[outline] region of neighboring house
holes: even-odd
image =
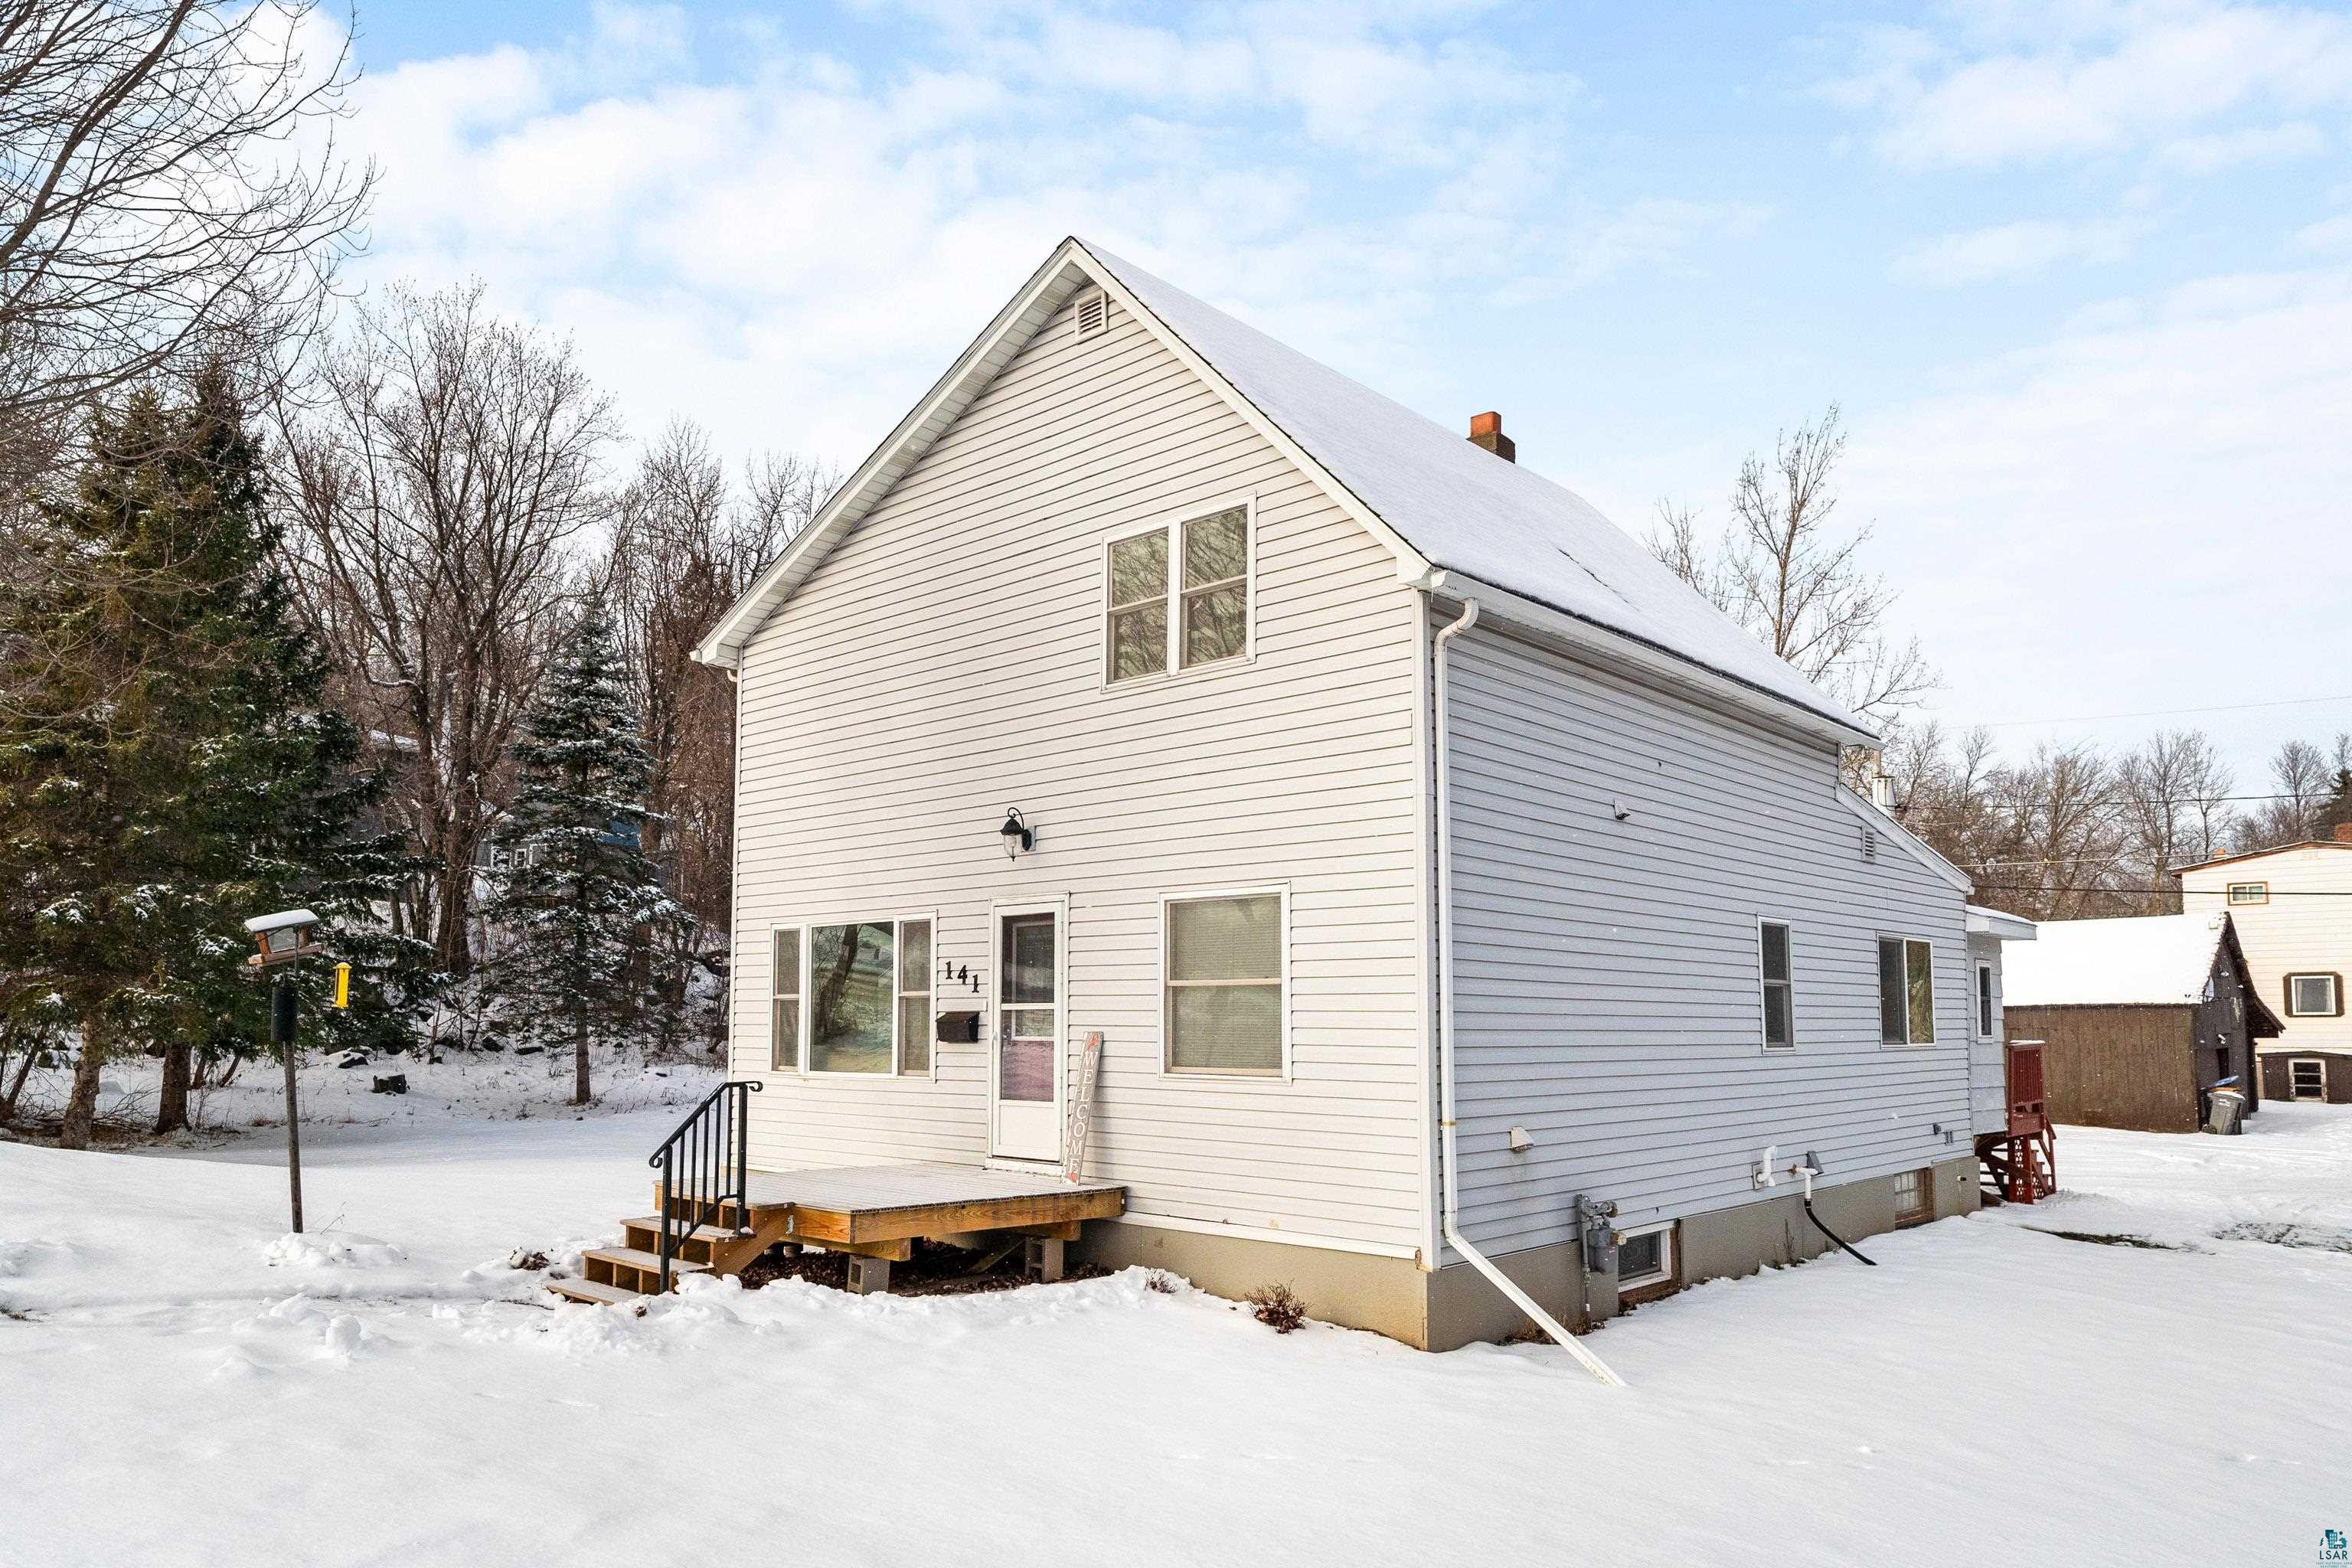
[[[1126,263],[1071,239],[1055,253],[709,637],[698,657],[734,670],[740,689],[732,1075],[765,1082],[748,1108],[752,1173],[920,1163],[1060,1177],[1091,1037],[1102,1041],[1083,1175],[1125,1189],[1120,1218],[1088,1218],[1075,1250],[1101,1263],[1164,1266],[1223,1294],[1287,1281],[1318,1316],[1440,1348],[1523,1325],[1496,1278],[1570,1322],[1687,1282],[1819,1254],[1789,1168],[1817,1159],[1816,1208],[1858,1236],[1976,1207],[1972,1097],[1987,1095],[1976,998],[1999,944],[1970,926],[1967,879],[1839,780],[1840,747],[1874,737],[1570,491],[1518,466],[1494,415],[1447,431]],[[1578,1199],[1615,1210],[1591,1256]]]
[[[2252,1113],[2255,1042],[2277,1037],[2281,1024],[2258,994],[2230,913],[2218,912],[2042,922],[2033,943],[2008,950],[2004,969],[2009,1031],[2014,1039],[2042,1041],[2047,1114],[2056,1122],[2157,1131],[2195,1132],[2206,1121],[2210,1091],[2226,1084],[2246,1094]]]
[[[2231,915],[2246,954],[2255,988],[2283,1025],[2275,1037],[2257,1047],[2263,1099],[2352,1103],[2352,1022],[2346,1014],[2346,976],[2352,972],[2352,826],[2338,826],[2334,839],[2298,843],[2178,868],[2187,907],[2199,911],[2221,907]]]

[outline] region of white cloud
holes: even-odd
[[[2014,718],[2029,711],[2115,711],[2243,700],[2248,692],[2311,690],[2309,673],[2352,661],[2352,627],[2337,563],[2352,478],[2352,269],[2215,277],[2093,313],[2044,345],[1979,364],[1947,390],[1901,408],[1854,410],[1845,492],[1853,513],[1878,520],[1876,544],[1893,578],[1914,586],[1902,606],[1953,679],[1947,709],[1958,720]],[[2242,753],[2275,743],[2249,731]]]
[[[1422,309],[1442,293],[1554,293],[1686,257],[1762,221],[1759,207],[1657,197],[1596,201],[1576,189],[1573,78],[1522,65],[1480,40],[1477,20],[1435,5],[1408,26],[1388,10],[1256,5],[1162,28],[1108,21],[1083,6],[956,7],[919,29],[922,47],[882,74],[796,42],[788,26],[730,34],[724,73],[698,79],[677,67],[695,43],[682,12],[600,7],[585,41],[406,64],[364,79],[351,132],[382,161],[384,180],[367,276],[485,277],[500,309],[563,324],[640,431],[681,411],[708,422],[726,447],[804,447],[844,460],[861,457],[1063,234],[1085,233],[1342,363],[1411,363]]]
[[[2029,219],[1938,237],[1909,250],[1895,260],[1891,272],[1898,280],[1938,287],[2030,278],[2064,261],[2100,263],[2121,259],[2141,230],[2137,225],[2117,221],[2075,224]]]
[[[2326,254],[2352,252],[2352,212],[2310,224],[2300,230],[2292,237],[2295,247],[2302,251]]]
[[[2172,146],[2176,162],[2226,152],[2226,142],[2200,150],[2196,139],[2210,125],[2249,113],[2264,121],[2257,135],[2300,135],[2277,129],[2280,118],[2352,109],[2352,16],[2292,6],[2183,3],[2081,5],[2045,9],[2007,5],[1958,13],[1942,34],[1915,28],[1871,34],[1856,68],[1824,89],[1833,100],[1879,120],[1876,145],[1886,160],[1905,167],[1979,166],[2127,153],[2153,146]]]
[[[2248,164],[2281,163],[2322,155],[2330,148],[2329,137],[2313,123],[2299,121],[2274,125],[2248,127],[2232,132],[2181,137],[2163,145],[2158,152],[2162,162],[2187,174],[2205,175]]]

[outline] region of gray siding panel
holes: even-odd
[[[1811,1149],[1834,1182],[1886,1173],[1966,1152],[1969,1127],[1969,963],[1962,897],[1889,840],[1864,862],[1859,820],[1838,800],[1835,752],[1632,682],[1484,626],[1455,640],[1449,657],[1456,1062],[1465,1231],[1499,1253],[1570,1239],[1571,1196],[1580,1192],[1618,1205],[1621,1225],[1702,1213],[1753,1200],[1749,1169],[1768,1144],[1787,1162]],[[1935,942],[1937,1043],[1916,1048],[1880,1045],[1875,939],[1882,932]],[[1761,1041],[1758,919],[1785,920],[1792,928],[1796,1047],[1767,1052]],[[1526,1127],[1534,1148],[1509,1152],[1511,1127]]]

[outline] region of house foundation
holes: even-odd
[[[1090,1262],[1108,1268],[1140,1265],[1178,1274],[1213,1294],[1237,1299],[1261,1285],[1286,1284],[1306,1301],[1310,1317],[1378,1332],[1421,1349],[1439,1351],[1512,1337],[1533,1329],[1527,1318],[1474,1267],[1460,1262],[1431,1273],[1412,1260],[1108,1220],[1090,1223],[1076,1248]],[[1675,1285],[1739,1277],[1817,1258],[1833,1247],[1805,1218],[1800,1191],[1787,1185],[1755,1201],[1677,1221],[1673,1247]],[[1587,1272],[1579,1244],[1564,1243],[1501,1255],[1492,1261],[1559,1321],[1579,1328],[1599,1325],[1622,1310],[1615,1275]],[[1851,1242],[1898,1227],[1897,1176],[1888,1175],[1815,1187],[1814,1208],[1824,1222]],[[1973,1212],[1981,1203],[1978,1162],[1970,1154],[1932,1165],[1927,1194],[1935,1220]]]

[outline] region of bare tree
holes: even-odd
[[[2198,731],[2160,731],[2119,762],[2116,773],[2116,816],[2125,835],[2124,864],[2138,885],[2133,895],[2140,913],[2178,913],[2181,907],[2175,868],[2211,858],[2225,815],[2231,775],[2207,737]]]
[[[2326,752],[2314,743],[2298,739],[2283,743],[2268,764],[2276,796],[2248,816],[2239,826],[2237,847],[2243,849],[2263,848],[2315,837],[2320,812],[2329,799],[2336,773]]]
[[[401,826],[436,869],[402,914],[406,932],[431,938],[439,965],[456,974],[469,969],[478,858],[511,790],[508,749],[576,586],[575,541],[609,514],[602,465],[617,432],[608,398],[591,384],[568,342],[489,315],[478,282],[425,295],[401,287],[362,316],[353,340],[324,363],[316,406],[287,415],[282,443],[296,510],[305,610],[337,663],[347,701],[370,727],[376,750],[396,768],[392,805]]]
[[[1731,497],[1732,521],[1712,555],[1698,541],[1696,512],[1663,501],[1648,545],[1654,554],[1805,677],[1832,692],[1857,713],[1883,721],[1915,706],[1941,682],[1915,638],[1898,641],[1886,626],[1895,595],[1882,577],[1863,569],[1860,552],[1872,535],[1868,526],[1841,538],[1832,526],[1838,504],[1832,479],[1845,446],[1839,408],[1832,405],[1818,421],[1779,435],[1770,462],[1752,452],[1743,464]]]
[[[58,413],[118,388],[207,363],[281,370],[318,328],[333,293],[335,267],[369,197],[374,173],[341,156],[331,132],[352,76],[344,36],[315,22],[310,0],[0,0],[0,446],[28,437]],[[333,41],[331,57],[308,58],[305,40]]]
[[[741,491],[732,494],[706,435],[691,424],[677,423],[645,455],[633,482],[622,492],[610,551],[602,570],[655,772],[647,804],[668,819],[664,842],[650,846],[669,879],[669,890],[703,928],[725,929],[731,895],[734,690],[723,674],[693,662],[693,651],[721,614],[768,568],[822,502],[834,479],[829,470],[797,457],[773,454],[749,467]]]

